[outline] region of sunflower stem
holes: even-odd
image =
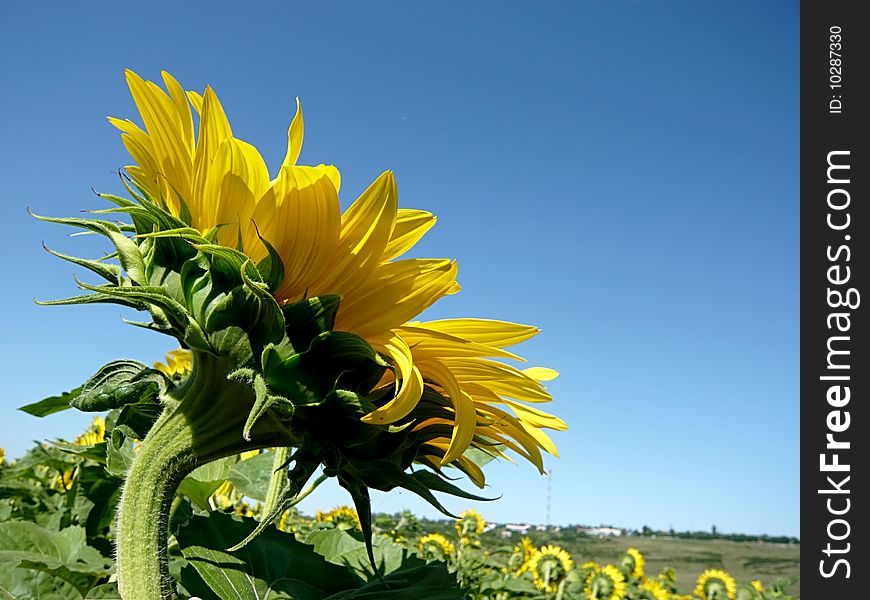
[[[242,437],[242,429],[254,399],[249,387],[227,380],[226,374],[231,371],[229,361],[202,353],[195,353],[193,374],[163,399],[165,408],[143,441],[127,476],[118,509],[117,566],[119,591],[125,600],[161,600],[175,596],[174,582],[169,574],[167,548],[169,515],[176,490],[184,477],[200,465],[244,451],[276,446],[286,446],[293,443],[284,429],[270,418],[261,418],[248,441]]]

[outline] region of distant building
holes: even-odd
[[[612,527],[577,527],[575,531],[594,537],[602,538],[616,536],[620,536],[624,535],[624,530]]]

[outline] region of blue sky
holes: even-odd
[[[151,363],[173,347],[168,338],[126,326],[120,318],[137,316],[119,307],[36,307],[32,300],[74,294],[74,267],[43,252],[41,242],[70,254],[98,255],[105,245],[27,217],[26,206],[41,214],[67,215],[102,206],[89,188],[119,193],[116,170],[130,161],[106,115],[133,117],[134,109],[122,76],[127,67],[152,80],[165,68],[190,89],[215,86],[238,137],[257,145],[273,172],[283,158],[295,96],[301,96],[307,122],[303,164],[332,163],[341,168],[344,206],[385,168],[396,172],[402,206],[432,210],[440,221],[417,248],[417,255],[457,257],[463,291],[431,308],[426,317],[475,316],[533,323],[544,331],[519,349],[532,365],[549,365],[563,374],[549,386],[556,400],[549,407],[571,424],[570,431],[554,435],[562,456],[552,460],[552,522],[728,531],[799,535],[799,463],[798,2],[432,3],[267,3],[43,4],[4,2],[0,7],[2,224],[7,283],[2,296],[0,444],[16,457],[36,439],[75,436],[90,418],[72,411],[39,420],[14,408],[77,385],[106,361],[127,356]],[[503,463],[489,468],[490,494],[504,497],[477,507],[492,520],[544,522],[547,482],[528,465]],[[374,510],[436,513],[406,492],[375,496]],[[302,507],[310,511],[347,502],[342,490],[328,486]],[[448,499],[447,505],[460,512],[466,501]]]

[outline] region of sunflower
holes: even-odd
[[[454,545],[445,538],[442,534],[436,533],[432,533],[421,537],[418,543],[419,554],[423,556],[428,561],[434,560],[443,561],[454,555]]]
[[[642,578],[644,573],[644,565],[645,561],[643,555],[635,548],[628,548],[620,563],[621,570],[626,577],[637,579]]]
[[[736,594],[736,584],[734,579],[727,572],[717,569],[707,569],[698,578],[694,594],[704,600],[735,600]]]
[[[192,371],[193,363],[193,358],[192,353],[188,350],[179,348],[166,354],[166,364],[159,362],[154,362],[154,368],[164,373],[169,377],[183,377],[187,375]]]
[[[670,596],[668,591],[661,582],[655,579],[644,578],[639,590],[638,600],[669,600]]]
[[[584,584],[588,584],[594,574],[601,570],[601,566],[597,562],[591,561],[587,561],[580,566],[581,577]]]
[[[338,198],[341,179],[338,169],[331,165],[306,166],[297,164],[304,135],[304,124],[300,102],[289,129],[287,152],[274,179],[255,147],[235,137],[217,96],[210,86],[201,94],[185,90],[173,77],[163,72],[165,90],[127,70],[127,81],[145,128],[127,120],[109,118],[136,163],[126,168],[133,181],[175,215],[201,233],[213,232],[219,243],[243,251],[254,263],[267,258],[271,246],[283,262],[284,279],[273,294],[281,304],[331,294],[342,297],[333,328],[361,336],[393,365],[380,384],[393,390],[392,398],[361,418],[369,424],[391,425],[413,413],[429,385],[451,402],[447,415],[419,419],[414,428],[433,432],[418,459],[437,468],[450,464],[464,471],[477,486],[484,487],[484,474],[464,453],[471,445],[500,456],[503,448],[513,450],[544,471],[541,450],[557,456],[556,447],[542,429],[566,430],[565,421],[526,404],[552,400],[543,383],[558,375],[545,368],[518,369],[500,360],[522,358],[503,349],[535,336],[537,328],[507,322],[477,319],[409,322],[440,298],[458,291],[456,262],[448,259],[399,259],[435,224],[435,217],[427,211],[399,208],[395,178],[391,172],[382,173],[342,214]],[[194,112],[199,116],[198,133],[194,126]]]
[[[82,434],[76,437],[73,443],[79,446],[91,446],[105,441],[105,433],[106,431],[104,418],[100,416],[95,416],[87,430]]]
[[[316,514],[316,522],[323,523],[331,523],[342,529],[353,529],[362,530],[359,517],[356,510],[347,506],[341,506],[326,512],[318,511]]]
[[[532,558],[529,570],[532,574],[535,586],[539,589],[549,593],[554,593],[559,589],[559,584],[566,580],[569,573],[573,568],[573,561],[569,553],[557,545],[545,545],[538,550]]]
[[[586,597],[590,600],[621,600],[625,598],[626,588],[625,578],[618,568],[613,565],[607,565],[597,570],[588,578],[585,588]]]
[[[763,584],[761,580],[754,580],[750,582],[750,584],[755,591],[761,593],[759,592],[763,592],[764,588]]]
[[[455,523],[455,527],[458,534],[461,538],[469,538],[479,536],[486,529],[486,523],[482,516],[475,509],[469,509],[460,513],[460,517]]]
[[[0,449],[0,465],[4,465],[6,464],[5,457],[5,451],[1,446]]]
[[[523,537],[517,545],[513,549],[509,562],[511,568],[509,569],[519,576],[528,571],[531,567],[531,562],[537,551],[537,549],[532,541],[527,537]]]

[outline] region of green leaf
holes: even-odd
[[[83,594],[101,578],[109,574],[111,562],[105,558],[95,549],[86,544],[85,529],[79,526],[74,526],[58,531],[50,531],[34,523],[26,521],[10,521],[0,523],[0,562],[6,562],[14,566],[34,569],[52,574],[75,586]]]
[[[118,447],[113,443],[106,443],[106,463],[105,470],[110,474],[120,478],[125,478],[134,458],[133,445],[134,440],[130,437],[125,437]]]
[[[18,409],[34,416],[41,417],[47,416],[71,408],[71,401],[75,399],[81,392],[83,386],[80,386],[69,392],[64,392],[58,396],[52,396],[31,404],[23,406]]]
[[[230,475],[232,464],[237,458],[229,457],[208,463],[199,467],[184,479],[178,489],[178,493],[188,497],[199,509],[207,511],[212,510],[208,500]]]
[[[312,530],[305,538],[305,542],[313,544],[316,552],[324,556],[330,562],[340,565],[345,565],[358,575],[367,580],[378,579],[369,562],[365,543],[341,528]],[[385,536],[373,537],[373,552],[376,565],[382,576],[399,570],[425,565],[425,561],[419,558],[416,554]]]
[[[86,382],[78,396],[70,402],[73,407],[86,412],[100,412],[139,402],[156,402],[160,391],[161,373],[135,361],[129,360],[118,360],[109,363],[100,368],[97,373]]]
[[[63,580],[48,573],[22,568],[11,568],[8,563],[0,563],[0,600],[81,600],[82,594],[75,586]]]
[[[292,535],[269,528],[243,548],[231,553],[224,550],[247,536],[257,524],[253,519],[242,519],[219,513],[212,513],[207,517],[193,516],[188,525],[176,535],[183,554],[195,570],[195,574],[188,569],[182,571],[182,583],[189,592],[207,600],[216,598],[222,600],[247,600],[255,598],[291,598],[295,600],[322,600],[325,596],[349,589],[359,588],[364,582],[345,568],[329,563],[309,546],[296,541]]]
[[[274,453],[261,453],[246,460],[237,462],[231,466],[228,477],[233,486],[244,495],[250,498],[261,502],[265,499],[272,473]]]
[[[89,590],[84,600],[121,600],[120,591],[119,593],[117,584],[113,582],[114,583],[107,583],[99,585]]]
[[[395,600],[462,600],[467,597],[465,592],[461,590],[455,578],[447,569],[443,563],[434,563],[414,568],[397,571],[380,580],[375,580],[356,590],[350,590],[329,596],[324,600],[378,600],[382,599]]]

